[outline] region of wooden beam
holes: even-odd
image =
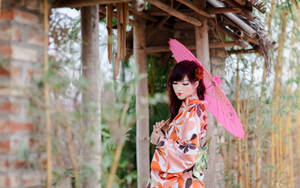
[[[148,14],[152,16],[164,16],[171,15],[166,12],[164,12],[160,10],[153,10],[155,11],[149,10],[151,11],[147,11],[147,15]],[[200,15],[196,13],[197,12],[192,11],[188,8],[186,9],[180,9],[180,12],[188,16],[192,16],[194,17],[196,15]],[[179,3],[179,4],[176,5],[183,5]],[[175,7],[174,9],[176,9]]]
[[[248,44],[251,43],[256,45],[259,45],[259,43],[257,39],[256,38],[252,38],[248,36],[241,30],[234,32],[230,30],[222,24],[213,22],[214,21],[209,21],[209,23],[213,25],[227,34],[231,38],[239,44],[239,46],[241,46],[245,48],[250,45]],[[241,28],[236,27],[239,29]]]
[[[252,49],[247,49],[233,50],[225,51],[229,54],[238,54],[253,53],[260,53],[257,51],[259,50],[254,48]]]
[[[167,16],[163,18],[160,22],[153,27],[154,29],[151,30],[146,36],[146,40],[148,43],[148,44],[152,42],[152,40],[151,39],[154,34],[160,31],[162,30],[160,29],[162,29],[164,25],[168,20],[171,16],[170,14],[167,14]],[[180,6],[180,4],[177,4],[175,8],[173,9],[177,10]]]
[[[230,5],[230,6],[240,9],[240,14],[244,16],[250,20],[253,21],[255,16],[253,15],[251,11],[247,10],[246,8],[242,6],[238,3],[233,0],[226,0],[224,1]]]
[[[151,47],[146,47],[146,50],[145,50],[147,54],[154,53],[166,52],[170,52],[169,46],[153,46]],[[223,43],[219,42],[213,42],[215,43],[210,43],[209,46],[210,49],[217,48],[222,48],[227,47],[238,46],[240,45],[236,42],[227,42]],[[194,45],[186,45],[186,47],[190,50],[195,50],[196,48],[196,46]]]
[[[229,12],[234,13],[239,13],[240,11],[240,9],[236,8],[227,7],[215,8],[212,7],[208,8],[205,10],[211,14],[220,14]]]
[[[148,14],[144,13],[145,12],[135,10],[134,8],[130,7],[130,9],[129,9],[131,13],[138,15],[144,18],[145,19],[149,20],[153,22],[157,22],[158,20],[157,19],[153,17]]]
[[[257,31],[247,24],[241,19],[234,14],[232,13],[224,13],[225,16],[234,23],[240,28],[242,29],[252,38],[256,37],[257,33]],[[224,3],[220,2],[222,1],[214,0],[207,0],[212,6],[217,7],[225,7]]]
[[[175,0],[179,2],[180,2],[180,3],[185,5],[196,12],[202,16],[209,18],[212,18],[213,16],[206,12],[202,10],[197,7],[192,3],[186,0]]]
[[[57,1],[54,3],[53,3],[51,8],[65,8],[63,7],[78,8],[88,6],[98,5],[105,4],[110,4],[121,3],[132,2],[132,0],[65,0],[63,1]]]
[[[245,36],[244,39],[249,42],[259,46],[260,44],[258,40],[259,39],[253,38],[251,38],[247,36]]]
[[[146,47],[146,49],[145,50],[147,54],[156,53],[166,52],[170,52],[169,46],[153,46],[151,47]],[[191,50],[195,50],[195,45],[190,45],[186,46],[187,48]]]
[[[215,26],[215,27],[223,32],[224,32],[236,42],[241,46],[245,48],[246,47],[249,45],[244,39],[239,38],[239,36],[235,33],[231,31],[223,25],[218,23],[219,22],[216,22],[209,20],[209,23]]]
[[[209,47],[210,49],[215,48],[221,48],[228,47],[239,46],[241,45],[237,42],[233,41],[234,42],[213,42],[209,44]]]
[[[151,10],[147,12],[149,15],[154,16],[166,16],[171,15],[167,13],[160,10],[158,11],[151,11]]]
[[[245,6],[246,5],[246,1],[244,0],[235,0],[235,2],[242,6]]]
[[[179,19],[183,20],[192,24],[199,27],[202,25],[200,21],[199,20],[192,17],[186,15],[172,8],[158,0],[149,0],[147,1],[159,8],[173,16]]]

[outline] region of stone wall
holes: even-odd
[[[37,78],[42,74],[43,46],[43,24],[42,6],[41,1],[37,0],[2,0],[2,9],[0,15],[0,188],[15,187],[21,188],[30,187],[42,187],[43,175],[35,165],[38,159],[35,147],[36,140],[35,127],[38,126],[29,115],[29,103],[28,98],[23,91],[31,84],[31,77]],[[25,149],[28,154],[28,158],[22,156],[21,151]]]

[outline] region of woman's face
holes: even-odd
[[[200,81],[197,81],[193,84],[189,81],[187,76],[185,75],[183,79],[184,80],[178,81],[173,81],[172,85],[175,93],[180,100],[184,100],[187,97],[192,95],[197,96],[197,89],[199,82]]]

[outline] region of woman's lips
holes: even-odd
[[[182,93],[178,93],[179,96],[183,94]]]

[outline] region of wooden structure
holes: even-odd
[[[127,24],[134,25],[134,18],[130,15],[142,17],[146,22],[146,47],[145,51],[147,54],[154,53],[160,53],[169,52],[167,42],[169,38],[175,38],[187,46],[192,50],[196,50],[196,45],[194,31],[195,27],[200,27],[205,24],[203,18],[207,19],[208,30],[216,32],[214,34],[221,41],[217,42],[209,43],[209,48],[221,48],[237,46],[242,49],[230,50],[227,53],[253,53],[258,52],[267,57],[267,52],[268,46],[272,44],[268,39],[262,23],[252,12],[253,8],[265,14],[266,9],[264,3],[257,0],[227,0],[223,1],[217,0],[206,0],[206,6],[198,6],[202,1],[193,0],[193,2],[186,0],[148,0],[149,4],[146,6],[144,0],[79,0],[75,1],[67,0],[56,0],[53,4],[52,8],[69,7],[78,8],[84,6],[100,4],[99,11],[100,19],[107,18],[107,28],[110,35],[112,29],[118,29],[118,56],[117,60],[123,60],[128,57],[133,53],[133,33],[132,31],[125,34]],[[111,20],[114,18],[118,19],[117,26],[112,26]],[[229,38],[222,41],[219,35],[226,34]],[[112,51],[109,50],[110,62],[112,59]]]
[[[235,53],[260,53],[267,59],[268,55],[267,50],[272,43],[267,37],[263,25],[259,19],[252,12],[254,8],[264,14],[266,9],[264,4],[258,0],[208,0],[204,1],[196,0],[148,0],[148,4],[143,0],[52,0],[49,8],[59,8],[66,7],[75,8],[90,7],[84,10],[83,19],[89,28],[85,30],[86,39],[95,45],[97,41],[93,40],[94,34],[92,31],[97,31],[94,20],[95,18],[106,19],[108,33],[111,37],[113,29],[117,29],[117,53],[113,54],[111,41],[108,39],[108,55],[110,63],[114,63],[115,71],[114,78],[118,75],[119,63],[127,59],[133,54],[142,74],[147,72],[146,54],[155,54],[162,57],[162,59],[167,60],[171,58],[171,54],[168,48],[168,41],[171,37],[177,39],[191,49],[203,63],[206,68],[214,73],[212,54],[213,49],[218,49],[228,54]],[[138,188],[146,187],[146,181],[149,177],[149,125],[148,104],[142,103],[142,97],[147,97],[148,93],[147,87],[147,79],[142,79],[137,86],[137,133]],[[215,170],[216,161],[215,146],[216,140],[213,138],[210,147],[209,168],[207,172],[205,183],[207,187],[219,187],[216,185]],[[83,45],[83,53],[89,51],[94,54],[90,57],[87,55],[83,61],[87,66],[90,59],[97,60],[98,54],[94,51],[90,51],[89,45]],[[215,136],[214,126],[209,125],[208,136]],[[133,30],[126,32],[127,25],[133,26]],[[113,26],[113,19],[117,19],[117,24]],[[9,6],[11,6],[18,1],[11,1]],[[213,124],[212,117],[210,116],[209,123]],[[97,17],[94,14],[96,9],[98,13]],[[19,19],[13,11],[15,16],[14,19]],[[38,19],[30,19],[34,21]],[[96,101],[97,96],[94,95]]]
[[[206,68],[212,72],[210,65],[215,62],[210,62],[210,49],[221,49],[228,55],[234,53],[260,53],[268,60],[268,55],[267,50],[272,43],[267,37],[261,22],[252,12],[254,8],[264,14],[266,10],[264,3],[257,0],[226,0],[222,1],[218,0],[197,1],[179,0],[148,0],[148,4],[142,0],[77,0],[77,1],[65,0],[61,1],[57,0],[52,4],[53,8],[66,7],[70,7],[77,8],[85,6],[99,5],[99,15],[100,19],[106,18],[108,34],[112,37],[112,30],[117,28],[117,53],[113,54],[111,41],[108,39],[108,54],[109,62],[114,64],[114,78],[118,75],[119,63],[127,59],[133,54],[138,65],[140,73],[146,73],[146,54],[155,54],[164,58],[165,61],[172,57],[168,47],[168,39],[175,38],[191,49],[203,63]],[[137,112],[137,143],[138,187],[145,187],[145,181],[149,176],[149,142],[148,138],[149,134],[149,123],[148,104],[141,104],[141,98],[148,95],[147,83],[147,79],[143,79],[138,83],[137,88],[136,106]],[[205,181],[207,187],[217,187],[215,173],[216,156],[215,139],[212,139],[210,148],[209,165]],[[213,137],[214,131],[213,126],[209,126],[208,135]],[[134,27],[128,33],[126,30],[128,24]],[[112,25],[113,18],[117,20],[116,26]],[[212,125],[213,120],[210,114],[210,122]]]

